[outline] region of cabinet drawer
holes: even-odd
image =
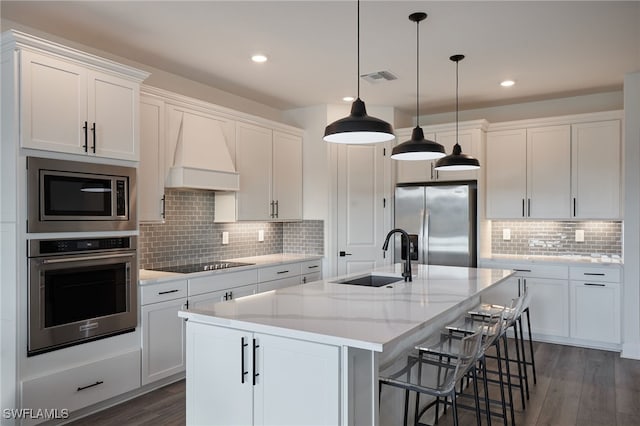
[[[534,277],[539,278],[562,279],[568,279],[569,274],[568,271],[568,266],[564,265],[548,265],[526,264],[511,264],[505,268],[511,268],[516,272],[516,276],[527,278],[532,278]]]
[[[140,350],[136,350],[113,357],[101,360],[54,373],[49,375],[22,381],[22,394],[23,408],[41,409],[66,408],[72,411],[97,403],[140,387]]]
[[[258,270],[258,282],[262,282],[285,278],[296,276],[300,275],[301,271],[301,267],[300,263],[293,263],[289,264],[286,264],[263,268]]]
[[[141,305],[145,305],[160,302],[172,300],[180,298],[185,298],[187,295],[187,280],[178,280],[143,286],[140,286],[141,301]]]
[[[262,282],[258,284],[258,293],[292,286],[300,284],[300,276],[294,276],[288,278],[280,279],[266,282]]]
[[[188,292],[189,296],[210,292],[228,289],[251,284],[256,284],[258,281],[258,274],[256,269],[242,271],[225,273],[220,273],[218,272],[188,280]]]
[[[570,269],[570,279],[573,280],[607,282],[621,282],[621,271],[619,267],[600,267],[572,266]]]
[[[301,270],[301,274],[308,274],[317,272],[321,272],[322,266],[322,261],[323,260],[320,259],[316,260],[301,262],[300,264]]]

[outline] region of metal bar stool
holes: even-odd
[[[379,378],[379,390],[381,394],[383,384],[405,390],[404,419],[404,425],[407,426],[408,416],[408,401],[410,392],[416,392],[416,404],[418,404],[418,394],[424,394],[437,398],[450,398],[454,425],[458,426],[458,408],[456,384],[462,380],[468,373],[473,376],[475,394],[477,399],[477,380],[475,376],[475,367],[480,355],[482,339],[482,333],[478,332],[464,337],[460,340],[458,356],[447,362],[423,351],[419,351],[408,356],[407,363],[401,370],[389,376]],[[419,420],[429,408],[429,404],[414,420],[414,425],[426,425]],[[477,404],[477,412],[479,412],[479,404]],[[435,367],[429,370],[428,366]]]

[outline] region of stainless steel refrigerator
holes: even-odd
[[[410,236],[410,256],[413,263],[456,266],[477,267],[477,257],[476,227],[477,219],[477,185],[475,181],[443,182],[423,184],[405,184],[397,186],[395,192],[395,228],[404,229]],[[407,258],[400,234],[396,234],[395,241],[394,262],[400,262]]]

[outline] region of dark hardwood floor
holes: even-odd
[[[619,353],[543,343],[534,343],[538,382],[535,386],[530,378],[530,398],[527,402],[526,409],[522,411],[519,399],[515,399],[516,425],[539,426],[640,426],[640,361],[621,359]],[[185,382],[180,381],[119,405],[70,423],[75,426],[176,425],[185,425]],[[476,425],[475,418],[472,412],[461,410],[460,425]],[[451,425],[452,421],[449,415],[441,419],[440,425]],[[501,419],[494,419],[493,424],[502,424]]]

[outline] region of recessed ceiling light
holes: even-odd
[[[262,63],[266,62],[268,58],[264,55],[260,54],[256,54],[251,57],[252,61],[258,63]]]
[[[516,83],[512,80],[505,80],[500,83],[500,85],[503,87],[510,87],[514,85]]]
[[[351,96],[346,96],[341,99],[346,102],[351,102],[355,100],[355,98]]]

